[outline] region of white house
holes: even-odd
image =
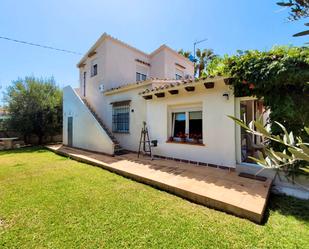
[[[194,72],[194,66],[192,62],[164,44],[150,54],[141,51],[104,33],[77,64],[80,74],[80,88],[74,90],[69,86],[64,88],[63,144],[71,146],[112,155],[122,149],[137,152],[143,121],[146,121],[149,132],[150,139],[158,141],[157,147],[153,147],[153,154],[158,156],[195,162],[204,165],[235,168],[237,164],[246,163],[249,155],[254,155],[256,151],[261,149],[260,142],[254,137],[249,137],[244,133],[240,129],[227,115],[239,116],[249,122],[260,114],[266,114],[262,102],[249,98],[235,98],[228,80],[222,77],[218,77],[195,80],[193,76]]]

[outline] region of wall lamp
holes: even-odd
[[[229,93],[225,92],[225,94],[224,92],[222,96],[226,98],[226,100],[229,100]]]

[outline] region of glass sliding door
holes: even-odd
[[[263,139],[259,136],[253,135],[245,131],[245,129],[241,128],[240,136],[241,150],[240,148],[241,154],[241,162],[253,163],[254,161],[249,157],[258,157],[259,153],[264,153],[265,146],[263,143]],[[240,119],[244,121],[248,125],[254,120],[261,118],[265,126],[268,120],[269,112],[265,108],[263,101],[259,100],[240,100]]]

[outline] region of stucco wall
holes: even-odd
[[[104,90],[130,83],[136,82],[136,72],[138,65],[146,68],[148,67],[135,61],[136,58],[144,61],[149,62],[148,57],[142,53],[131,49],[122,44],[109,39],[104,40],[96,50],[96,54],[86,60],[86,65],[82,68],[80,68],[80,92],[83,93],[83,73],[85,70],[87,74],[86,83],[86,97],[88,101],[103,121],[108,124],[106,120],[111,115],[109,111],[110,104],[109,98],[105,99],[105,97],[100,89],[100,85],[104,85]],[[96,60],[98,64],[98,73],[96,76],[90,77],[91,61]],[[120,95],[118,98],[122,98]]]
[[[86,72],[86,98],[95,106],[99,105],[101,96],[99,93],[99,89],[100,85],[104,85],[104,90],[136,82],[136,72],[141,71],[147,74],[147,77],[159,78],[164,79],[164,78],[173,79],[175,78],[176,68],[182,70],[184,74],[193,76],[193,63],[173,52],[168,48],[164,47],[157,53],[151,56],[127,46],[121,42],[106,38],[95,50],[97,53],[84,61],[85,66],[81,67],[79,71],[80,77],[80,90],[82,95],[84,93],[83,80],[83,73]],[[98,72],[96,76],[91,76],[91,65],[94,60],[97,64],[97,70]],[[145,65],[136,61],[136,59],[149,63],[151,66]],[[180,68],[174,63],[178,63],[186,68]]]
[[[105,68],[104,84],[106,85],[106,89],[126,84],[136,82],[136,66],[139,65],[141,66],[144,65],[134,60],[138,59],[149,63],[149,58],[145,55],[134,50],[128,48],[122,45],[111,40],[106,40],[106,50],[104,55],[108,63],[106,63]]]
[[[87,107],[83,103],[81,99],[71,87],[72,86],[68,86],[63,89],[63,144],[68,145],[68,117],[73,117],[73,147],[83,148],[88,150],[101,152],[109,154],[113,154],[114,150],[112,141],[110,139],[103,129],[93,116]]]
[[[104,108],[101,108],[102,115],[105,122],[111,131],[112,129],[112,107],[111,103],[126,100],[130,100],[130,108],[129,121],[130,119],[129,128],[129,133],[114,133],[114,135],[117,139],[123,148],[132,151],[137,151],[138,149],[139,142],[143,121],[146,121],[146,102],[138,93],[145,88],[139,88],[133,90],[120,93],[113,95],[104,96]]]
[[[172,53],[167,49],[163,49],[153,57],[128,47],[120,42],[110,39],[105,39],[96,49],[96,54],[86,59],[85,66],[80,68],[80,94],[83,95],[83,73],[86,72],[86,96],[87,100],[106,125],[111,129],[112,127],[112,109],[111,102],[131,99],[132,109],[136,110],[130,113],[130,134],[114,134],[117,138],[126,149],[137,150],[139,135],[142,123],[146,118],[146,104],[144,99],[137,94],[142,90],[141,88],[124,93],[118,93],[114,95],[106,96],[100,90],[100,85],[104,85],[104,90],[130,83],[136,82],[136,73],[139,68],[143,66],[143,73],[147,70],[147,76],[162,78],[175,78],[176,62],[185,66],[189,70],[184,59]],[[96,76],[91,77],[91,64],[94,59],[98,66],[98,72]],[[147,66],[135,61],[136,58],[152,64],[149,69]],[[166,69],[171,71],[168,76]],[[193,75],[193,67],[191,64],[192,72]],[[167,61],[170,65],[166,66]]]
[[[222,81],[216,83],[214,89],[206,89],[202,86],[196,88],[195,92],[188,92],[181,90],[179,95],[174,96],[168,95],[164,98],[156,99],[147,101],[147,121],[149,128],[151,139],[158,139],[158,147],[154,149],[154,153],[159,155],[214,164],[232,167],[236,167],[235,150],[235,123],[226,116],[229,115],[234,115],[234,98],[230,89]],[[170,135],[170,128],[171,120],[169,116],[169,109],[178,105],[187,106],[198,105],[202,105],[203,121],[203,142],[206,146],[201,146],[185,144],[166,143]],[[222,96],[226,92],[230,92],[230,96],[229,100]]]
[[[176,67],[177,68],[183,72],[183,77],[185,77],[187,75],[191,75],[189,76],[193,77],[194,71],[193,63],[186,60],[180,57],[179,56],[179,55],[172,52],[168,49],[166,49],[165,52],[165,61],[164,65],[165,65],[166,78],[175,78],[176,71]],[[177,63],[184,67],[186,68],[184,68],[178,67],[175,63]]]
[[[152,56],[150,61],[151,65],[151,77],[165,79],[163,78],[171,79],[175,79],[176,69],[182,70],[184,78],[187,75],[193,77],[194,72],[194,68],[193,63],[173,52],[168,48],[165,48],[156,53]],[[177,66],[176,63],[179,64],[184,67],[184,68]]]
[[[164,63],[165,61],[165,55],[164,51],[162,51],[158,53],[151,57],[151,64],[150,73],[150,77],[155,78],[163,79],[167,77],[164,76],[166,76]]]

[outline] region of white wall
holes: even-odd
[[[155,154],[164,156],[208,163],[225,166],[236,167],[235,148],[235,125],[233,121],[226,116],[229,115],[234,115],[234,98],[230,89],[221,81],[215,83],[215,88],[211,89],[206,89],[203,85],[196,88],[195,92],[186,92],[183,88],[178,95],[172,96],[168,94],[164,98],[149,100],[147,102],[147,121],[149,128],[151,139],[158,139],[158,146],[154,151]],[[181,105],[188,106],[193,104],[201,104],[203,113],[203,142],[205,146],[192,145],[186,144],[166,143],[170,135],[169,129],[171,121],[169,118],[168,111],[171,106]],[[222,96],[227,91],[231,92],[229,100]]]
[[[93,116],[89,110],[83,103],[81,99],[71,87],[72,86],[68,86],[63,89],[63,144],[68,145],[68,133],[67,135],[68,124],[67,123],[68,117],[73,117],[73,147],[83,148],[88,150],[101,152],[109,154],[113,154],[114,152],[113,142],[110,139],[104,130],[96,120]]]
[[[148,56],[125,46],[112,40],[106,40],[106,49],[105,54],[106,60],[104,81],[107,89],[114,87],[116,87],[130,83],[136,82],[136,65],[144,65],[134,60],[138,59],[149,63],[149,59]]]
[[[174,79],[175,77],[176,72],[176,68],[182,71],[184,75],[190,75],[192,78],[194,74],[194,70],[193,63],[181,57],[177,54],[174,53],[168,49],[165,49],[165,54],[166,52],[165,59],[165,66],[166,78],[170,78]],[[175,63],[177,63],[185,67],[186,68],[182,68],[175,65]]]
[[[112,129],[112,105],[109,103],[121,101],[131,100],[130,104],[130,108],[129,121],[130,119],[129,128],[129,133],[114,133],[114,135],[123,148],[132,151],[138,151],[138,148],[141,130],[143,125],[143,121],[146,121],[146,101],[137,93],[142,92],[144,88],[139,88],[129,91],[123,92],[112,95],[104,96],[105,102],[104,106],[104,110],[102,110],[102,115],[105,122],[111,131]]]
[[[193,76],[193,63],[189,61],[185,58],[172,51],[168,48],[164,47],[157,53],[152,56],[141,52],[120,42],[110,38],[106,38],[95,50],[96,54],[86,59],[85,66],[80,68],[80,85],[81,93],[83,93],[83,73],[86,72],[86,97],[91,104],[95,107],[102,104],[101,99],[102,96],[99,91],[99,86],[103,85],[105,90],[136,82],[136,72],[138,71],[147,72],[147,76],[155,78],[167,79],[175,79],[176,68],[183,70],[184,74]],[[91,63],[95,60],[98,66],[98,75],[91,77]],[[151,66],[143,65],[135,60],[138,59],[150,64]],[[177,67],[174,63],[177,63],[185,67],[185,69]],[[141,68],[144,70],[139,70]]]
[[[121,43],[118,42],[111,39],[105,39],[98,47],[96,50],[96,54],[86,60],[86,65],[82,68],[80,68],[80,79],[81,77],[80,87],[81,91],[83,86],[82,79],[82,75],[85,70],[87,72],[86,87],[86,96],[87,100],[95,110],[102,120],[106,123],[106,119],[110,113],[107,113],[109,109],[109,99],[105,99],[105,97],[99,89],[100,85],[104,85],[104,90],[135,82],[136,80],[136,75],[137,65],[146,68],[148,67],[134,60],[139,59],[146,62],[149,62],[148,56],[136,50],[131,49]],[[91,61],[96,60],[98,64],[98,73],[95,77],[90,77]]]
[[[147,71],[147,74],[152,77],[164,78],[168,78],[166,68],[171,68],[170,78],[175,78],[176,62],[187,67],[186,60],[172,53],[166,48],[151,58],[146,54],[131,48],[121,42],[106,37],[95,50],[96,54],[91,57],[86,59],[85,66],[80,68],[80,92],[83,93],[83,72],[86,72],[86,99],[106,125],[111,129],[112,127],[112,111],[110,103],[114,101],[118,101],[132,99],[132,106],[135,110],[134,113],[130,113],[131,121],[132,122],[130,135],[120,134],[114,134],[126,149],[137,150],[136,139],[138,139],[142,123],[146,117],[146,105],[144,99],[137,94],[144,89],[139,88],[135,90],[124,93],[114,95],[106,96],[99,90],[100,85],[104,85],[104,90],[135,82],[137,69],[142,68]],[[98,75],[91,77],[91,63],[94,59],[97,63],[98,67]],[[137,59],[151,63],[151,67],[135,61]],[[171,64],[167,67],[166,62]],[[193,67],[191,64],[192,72],[193,75]],[[132,136],[132,140],[128,137]]]
[[[189,74],[192,78],[194,74],[194,68],[193,63],[176,53],[172,51],[168,48],[164,48],[159,51],[153,55],[152,54],[150,62],[151,64],[151,77],[156,78],[176,79],[175,78],[175,76],[177,69],[182,71],[184,76]],[[177,66],[176,63],[177,63],[184,67],[184,68]]]
[[[163,79],[166,78],[165,68],[164,64],[165,60],[165,53],[162,51],[156,54],[152,57],[151,58],[151,64],[150,73],[150,77],[155,78]]]

